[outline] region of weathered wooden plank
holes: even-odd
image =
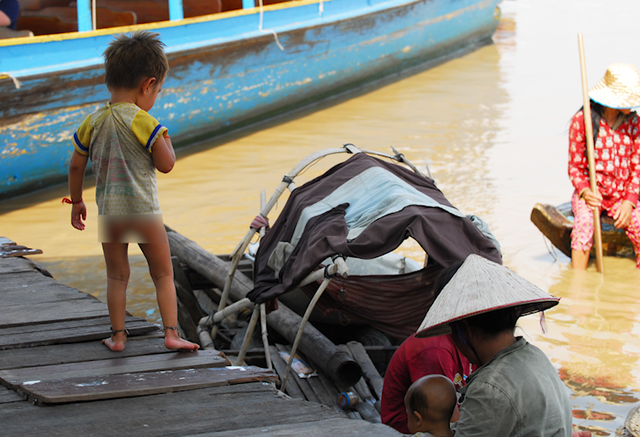
[[[276,347],[274,346],[269,346],[269,350],[271,355],[273,365],[281,380],[283,378],[285,373],[287,364],[280,356]],[[293,398],[305,400],[305,396],[297,384],[296,380],[290,377],[284,390],[286,394]]]
[[[0,390],[0,404],[3,404],[13,402],[21,402],[25,400],[25,398],[14,391],[3,387],[1,387]]]
[[[284,398],[267,384],[259,383],[248,383],[167,394],[72,404],[62,404],[45,409],[25,402],[1,405],[0,410],[0,420],[3,437],[13,437],[36,434],[51,437],[67,437],[71,435],[132,435],[143,437],[174,436],[178,437],[205,432],[218,432],[236,430],[239,435],[244,435],[240,430],[287,424],[303,423],[317,421],[320,427],[323,420],[334,419],[336,413],[318,404]]]
[[[52,324],[42,324],[36,325],[46,328],[38,331],[5,335],[0,328],[0,350],[39,346],[53,344],[70,343],[100,340],[107,338],[111,333],[109,322],[99,325],[76,327],[69,327],[65,329],[49,330],[45,329]],[[130,336],[141,335],[153,332],[158,330],[157,326],[143,320],[141,321],[128,321],[126,324]],[[17,328],[7,328],[10,329],[19,329]]]
[[[22,326],[37,323],[48,323],[56,321],[77,320],[91,318],[108,315],[107,305],[97,300],[91,299],[84,299],[80,300],[75,300],[71,306],[69,302],[56,302],[19,306],[14,306],[7,308],[0,306],[0,327]]]
[[[373,362],[362,344],[358,342],[352,341],[347,343],[347,344],[354,358],[362,368],[364,377],[373,391],[378,400],[380,400],[382,396],[383,383],[384,381],[380,375]]]
[[[44,404],[89,401],[139,396],[197,389],[225,385],[229,385],[260,381],[269,382],[277,382],[277,377],[273,371],[254,367],[224,367],[222,368],[205,368],[146,373],[130,373],[98,377],[70,378],[58,380],[35,382],[28,381],[20,385],[19,391],[28,395],[31,401]]]
[[[59,286],[68,287],[61,284],[54,279],[41,273],[33,267],[30,271],[10,272],[2,275],[2,284],[0,285],[0,289],[2,292],[14,289],[20,290],[27,289],[29,290],[37,287],[44,288],[48,286]]]
[[[351,437],[397,437],[403,435],[386,425],[369,423],[361,420],[352,420],[345,418],[335,418],[335,419],[312,421],[302,423],[275,425],[264,427],[239,430],[194,434],[184,437],[236,437],[240,435],[247,436],[276,437],[297,437],[302,435],[306,437],[322,437],[338,435],[342,436],[347,435]]]
[[[0,336],[5,335],[16,335],[26,333],[40,332],[44,330],[56,331],[57,330],[65,330],[71,328],[81,329],[86,327],[101,326],[106,325],[108,329],[110,326],[110,320],[108,316],[103,316],[87,319],[66,321],[37,324],[15,327],[0,328]],[[148,322],[143,318],[127,315],[124,323],[143,322],[153,326],[158,326]]]
[[[0,298],[5,306],[22,306],[30,304],[63,301],[79,299],[96,299],[92,296],[87,294],[66,286],[59,284],[54,285],[48,285],[45,287],[32,287],[28,289],[16,288],[0,291]]]
[[[15,389],[26,381],[45,381],[81,378],[100,378],[107,375],[176,370],[209,367],[222,367],[231,365],[224,354],[215,350],[208,350],[204,351],[188,352],[119,358],[57,365],[21,368],[0,371],[0,382],[8,388]]]
[[[292,366],[289,377],[295,379],[298,386],[301,390],[308,401],[313,402],[322,403],[311,387],[307,379],[301,378],[299,376]],[[276,348],[278,349],[278,352],[285,352],[288,356],[290,353],[290,347],[280,344],[276,344]],[[281,356],[283,359],[285,358]],[[301,358],[298,359],[302,360]],[[284,361],[287,362],[287,360]]]
[[[31,367],[108,359],[116,357],[121,358],[132,356],[171,353],[164,345],[164,340],[162,335],[158,338],[151,338],[129,337],[125,351],[114,353],[99,341],[51,345],[18,349],[0,350],[0,369],[2,370],[25,367]]]
[[[15,258],[11,257],[13,258],[0,259],[0,276],[9,273],[31,272],[36,270],[35,266],[33,262],[25,258]]]

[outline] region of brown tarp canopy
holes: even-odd
[[[254,267],[255,287],[247,296],[253,301],[260,303],[269,301],[297,287],[304,278],[319,267],[328,258],[336,254],[369,260],[391,252],[409,237],[417,241],[429,256],[427,266],[419,271],[402,275],[350,276],[346,279],[334,278],[317,305],[323,311],[339,310],[351,320],[365,321],[385,333],[399,339],[405,338],[416,330],[433,301],[433,282],[443,269],[473,253],[502,264],[501,255],[492,241],[479,231],[469,218],[462,215],[444,196],[433,181],[396,164],[358,153],[317,178],[294,190],[279,217],[265,237],[261,241]],[[397,211],[389,210],[373,218],[363,219],[360,210],[353,219],[353,210],[367,208],[384,211],[388,204],[396,202],[405,195],[397,190],[407,190],[406,198],[419,199],[418,204],[407,204]],[[278,272],[267,264],[277,247],[282,247],[283,243],[292,243]],[[308,217],[310,209],[325,203],[335,205],[312,217]],[[382,187],[362,187],[362,181],[369,181],[363,175],[373,172],[376,176],[373,181]],[[362,227],[353,239],[349,236],[350,225]],[[336,200],[336,193],[347,192],[343,204]],[[395,189],[385,194],[385,185],[394,185]],[[312,292],[313,285],[306,288],[305,292]],[[356,182],[359,190],[350,189]],[[371,205],[372,195],[377,205]],[[304,231],[300,234],[302,224]]]

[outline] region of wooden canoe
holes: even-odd
[[[549,241],[564,254],[571,257],[571,232],[573,228],[573,216],[570,202],[557,206],[537,203],[534,207],[531,213],[531,220]],[[605,214],[601,215],[601,223],[603,246],[603,253],[607,256],[630,257],[634,257],[634,252],[632,244],[623,229],[619,229],[615,228],[613,219]],[[593,249],[591,255],[595,256]]]

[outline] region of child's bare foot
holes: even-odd
[[[197,351],[200,347],[198,344],[190,342],[179,337],[178,334],[177,327],[164,327],[165,335],[165,347],[170,350],[187,351]]]
[[[118,331],[113,331],[110,337],[102,340],[103,344],[104,344],[111,350],[115,352],[119,352],[124,350],[126,343],[127,338],[127,334],[126,330],[116,330]]]

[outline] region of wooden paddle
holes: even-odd
[[[581,33],[578,33],[578,39],[580,58],[582,85],[582,89],[584,106],[583,108],[588,161],[591,191],[595,193],[597,189],[597,185],[595,171],[594,148],[593,139],[593,130],[590,106],[590,99],[588,93],[586,66],[584,50],[583,37]],[[598,272],[604,273],[603,262],[602,240],[600,218],[600,209],[594,209],[594,239],[596,255],[596,267]]]

